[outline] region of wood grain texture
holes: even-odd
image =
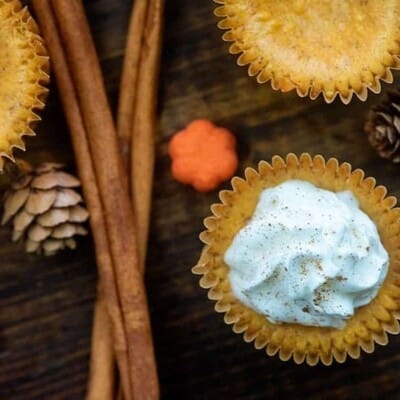
[[[350,360],[343,365],[306,367],[268,357],[231,332],[197,283],[197,278],[189,270],[195,264],[202,246],[197,237],[203,228],[202,221],[209,213],[209,205],[217,200],[217,192],[200,194],[175,182],[170,176],[167,143],[172,134],[195,118],[206,117],[236,133],[240,147],[240,175],[244,167],[289,151],[335,156],[365,170],[388,188],[390,194],[400,196],[400,167],[378,158],[368,144],[362,129],[366,112],[383,95],[371,95],[366,103],[355,101],[347,107],[336,101],[331,105],[272,91],[268,85],[258,85],[228,52],[228,45],[221,40],[212,11],[214,6],[211,0],[167,0],[158,110],[159,122],[152,217],[146,279],[161,387],[162,399],[355,399],[400,399],[400,336],[391,336],[387,347],[378,347],[373,355],[364,355],[358,360]],[[66,252],[49,259],[23,254],[21,245],[8,242],[10,228],[0,228],[0,394],[0,399],[83,399],[87,377],[93,305],[97,280],[91,239],[82,239],[76,252]],[[122,59],[131,1],[90,0],[86,4],[89,18],[101,59],[110,101],[115,111]],[[62,160],[73,171],[74,160],[56,91],[53,86],[37,138],[28,138],[28,152],[18,154],[29,160]]]

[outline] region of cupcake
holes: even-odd
[[[392,83],[393,77],[390,68],[399,69],[400,9],[400,2],[393,0],[382,2],[375,1],[331,0],[312,1],[308,0],[281,1],[267,0],[213,0],[222,5],[215,10],[216,15],[223,18],[219,23],[219,28],[229,30],[223,35],[223,39],[233,43],[230,48],[231,54],[239,54],[238,65],[248,65],[249,76],[256,76],[259,83],[270,81],[273,89],[285,92],[295,89],[299,96],[303,97],[309,95],[312,100],[322,94],[327,103],[332,102],[338,93],[344,104],[349,103],[354,93],[361,100],[366,100],[368,88],[376,94],[381,91],[380,80]]]
[[[22,137],[26,135],[33,136],[32,124],[40,119],[34,111],[44,108],[44,97],[48,90],[43,86],[48,83],[49,59],[37,26],[26,8],[22,8],[21,2],[17,0],[0,0],[0,119],[1,123],[0,142],[0,170],[3,169],[5,158],[13,160],[13,149],[18,148],[25,151],[25,145]]]
[[[213,214],[203,221],[207,229],[199,236],[205,245],[193,273],[201,275],[200,286],[208,289],[208,298],[216,301],[215,310],[224,314],[225,323],[233,325],[233,332],[243,334],[245,342],[253,342],[256,349],[266,348],[267,355],[279,354],[280,359],[315,365],[319,362],[329,366],[334,360],[342,364],[347,357],[358,358],[361,350],[371,354],[376,343],[384,346],[388,340],[387,334],[400,332],[398,318],[400,307],[400,213],[394,197],[386,197],[387,190],[382,186],[375,186],[375,178],[365,178],[362,169],[352,171],[349,163],[340,164],[333,158],[325,161],[323,157],[304,154],[298,157],[290,153],[285,160],[275,155],[271,164],[261,161],[257,171],[248,167],[245,172],[246,179],[232,178],[232,190],[220,192],[221,203],[210,206]]]

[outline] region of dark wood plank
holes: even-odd
[[[189,270],[196,262],[202,246],[197,237],[203,228],[202,221],[209,213],[209,205],[217,200],[217,192],[200,194],[175,182],[170,176],[167,143],[172,134],[195,118],[205,117],[233,130],[238,137],[240,158],[239,175],[248,164],[254,166],[262,159],[270,159],[272,155],[306,151],[337,157],[365,170],[388,188],[391,194],[399,195],[400,167],[379,159],[368,144],[362,129],[367,109],[383,95],[371,95],[367,103],[355,101],[347,107],[337,101],[331,105],[276,92],[248,77],[245,68],[239,68],[216,26],[212,1],[167,0],[166,19],[159,97],[159,128],[151,232],[146,276],[159,372],[163,399],[263,399],[267,398],[306,399],[334,399],[399,398],[400,337],[392,336],[388,346],[377,348],[374,354],[329,367],[296,366],[291,362],[284,363],[255,350],[225,325]],[[82,399],[84,394],[87,375],[93,302],[96,294],[96,273],[91,238],[82,240],[77,251],[63,253],[55,257],[44,258],[23,254],[21,245],[9,243],[9,228],[0,228],[2,266],[0,272],[0,399]],[[131,4],[130,0],[92,0],[85,3],[102,64],[111,105],[115,111],[125,38]],[[20,155],[29,160],[61,160],[74,171],[74,159],[56,90],[53,86],[37,137],[29,139],[29,152]]]

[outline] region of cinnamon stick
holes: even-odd
[[[120,84],[120,92],[117,116],[117,131],[120,139],[122,156],[127,170],[129,172],[130,155],[133,109],[136,102],[136,91],[139,68],[139,64],[143,41],[143,37],[149,0],[135,0],[133,6],[127,35],[126,46]]]
[[[139,73],[139,79],[137,79],[136,93],[141,95],[141,99],[132,105],[133,110],[131,133],[131,172],[130,176],[131,186],[131,196],[136,214],[136,226],[140,235],[138,239],[139,255],[144,270],[145,257],[149,227],[151,205],[153,174],[154,168],[156,119],[155,117],[161,47],[162,20],[164,1],[160,0],[150,0],[143,40],[142,51],[140,56]],[[124,92],[124,86],[120,92]]]
[[[117,285],[121,303],[127,340],[130,378],[133,398],[140,399],[151,399],[158,398],[158,385],[147,303],[143,280],[139,268],[133,213],[126,188],[121,185],[123,181],[122,160],[119,151],[119,145],[104,89],[100,68],[81,1],[59,0],[51,0],[63,41],[70,65],[70,70],[78,91],[80,107],[87,132],[90,150],[93,157],[95,173],[98,181],[100,194],[105,213],[105,219],[111,253],[115,263]]]
[[[114,269],[107,237],[104,216],[104,211],[100,199],[97,181],[95,177],[93,162],[90,152],[84,124],[78,102],[76,90],[70,73],[49,0],[33,0],[32,4],[45,39],[54,68],[54,73],[60,94],[61,100],[70,130],[78,171],[82,184],[83,192],[90,214],[90,223],[95,245],[97,262],[100,278],[103,283],[103,288],[107,309],[113,325],[114,348],[121,376],[121,381],[126,393],[126,399],[130,399],[130,383],[128,371],[128,362],[127,343],[114,274]],[[89,390],[90,398],[110,400],[104,394],[103,388],[110,386],[111,376],[105,378],[100,387],[89,382],[89,387],[93,387],[97,390]],[[102,360],[105,364],[110,364],[110,359]]]
[[[148,11],[144,11],[146,1],[136,1],[133,9],[128,34],[120,90],[118,121],[118,134],[122,142],[130,145],[131,166],[130,181],[132,203],[136,211],[136,224],[138,236],[140,267],[144,273],[149,224],[154,160],[154,140],[156,127],[155,118],[156,97],[161,49],[161,38],[163,2],[158,0],[147,0]],[[143,25],[143,14],[146,14],[146,24]],[[142,95],[141,101],[138,101],[138,95]],[[123,397],[119,395],[119,399]]]
[[[94,315],[91,358],[90,367],[90,375],[88,389],[86,399],[101,400],[113,400],[115,397],[115,377],[114,356],[113,341],[112,326],[110,322],[101,290],[99,289],[98,299],[96,301],[96,305]]]
[[[138,235],[139,253],[143,259],[141,263],[143,269],[148,235],[154,160],[154,139],[156,127],[155,120],[155,115],[161,46],[162,17],[164,4],[163,0],[136,0],[133,7],[128,32],[121,81],[117,125],[119,138],[125,145],[130,142],[130,155],[131,161],[130,170],[131,196],[136,213],[136,222]],[[137,96],[141,96],[139,102]]]

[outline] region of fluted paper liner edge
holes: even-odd
[[[388,341],[387,333],[396,334],[400,332],[398,320],[400,316],[400,208],[394,208],[397,201],[393,196],[386,197],[387,191],[384,186],[377,186],[374,178],[365,176],[361,169],[352,170],[350,163],[339,164],[337,159],[331,158],[326,161],[321,155],[311,156],[305,152],[298,157],[290,152],[285,159],[275,155],[270,163],[261,160],[257,170],[250,168],[245,169],[245,179],[234,177],[231,182],[233,190],[220,191],[220,202],[211,206],[212,215],[203,221],[207,229],[201,233],[200,238],[205,245],[197,265],[191,270],[195,274],[201,275],[200,286],[208,290],[208,298],[215,301],[215,310],[224,314],[225,323],[232,324],[234,333],[241,333],[246,342],[253,342],[256,349],[266,348],[266,353],[271,356],[278,354],[281,360],[286,361],[292,358],[298,365],[304,362],[311,366],[321,362],[325,365],[329,365],[335,360],[340,363],[344,363],[348,355],[355,359],[360,357],[361,350],[367,353],[374,352],[375,344],[386,345]],[[308,181],[321,188],[332,191],[351,190],[358,200],[361,208],[376,224],[381,240],[390,257],[389,271],[376,297],[367,305],[356,309],[354,316],[349,319],[343,329],[313,327],[296,324],[274,324],[236,299],[231,290],[228,275],[228,266],[224,263],[223,257],[234,236],[254,212],[260,192],[266,188],[273,187],[289,179],[300,179]]]

